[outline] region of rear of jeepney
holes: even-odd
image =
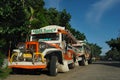
[[[77,50],[77,56],[80,58],[78,58],[80,62],[84,57],[85,60],[88,61],[88,63],[92,63],[91,59],[92,57],[91,51],[89,46],[88,45],[80,44],[73,44],[73,45]]]
[[[84,53],[84,47],[80,44],[73,44],[72,46],[76,48],[76,51],[78,56],[82,56]]]

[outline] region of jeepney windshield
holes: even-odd
[[[59,34],[55,33],[47,33],[43,34],[40,34],[32,35],[32,40],[35,41],[48,41],[55,40],[59,40]]]
[[[84,50],[83,49],[83,47],[81,46],[75,46],[75,48],[76,48],[80,51]]]

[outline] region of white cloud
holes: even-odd
[[[46,4],[46,5],[49,9],[50,7],[55,8],[58,10],[60,9],[60,2],[63,0],[45,0]]]
[[[99,23],[104,13],[112,7],[116,5],[114,4],[118,4],[116,3],[120,2],[120,0],[101,0],[91,5],[90,9],[87,13],[86,15],[86,19],[90,22],[93,21],[91,22]]]

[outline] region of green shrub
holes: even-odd
[[[4,59],[4,55],[0,52],[0,69],[2,67]]]
[[[3,79],[4,79],[10,74],[11,70],[12,69],[6,68],[2,69],[0,69],[0,80]]]
[[[3,55],[0,51],[0,80],[6,78],[9,74],[11,71],[11,69],[7,68],[8,67],[4,68],[2,67],[5,56],[6,55]]]

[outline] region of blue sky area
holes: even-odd
[[[95,43],[101,47],[102,47],[102,54],[109,50],[109,47],[105,42],[111,39],[112,38],[117,38],[119,36],[120,30],[120,0],[44,0],[45,2],[45,7],[48,8],[52,7],[55,8],[60,11],[64,9],[66,9],[66,11],[72,15],[70,23],[72,27],[81,32],[84,33],[87,38],[88,42],[93,43]]]

